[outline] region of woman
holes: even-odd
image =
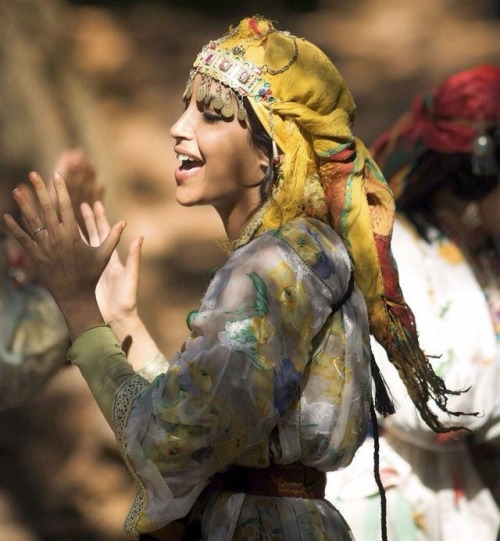
[[[433,367],[454,388],[472,388],[449,407],[482,412],[481,417],[464,419],[464,424],[471,432],[459,432],[450,437],[437,436],[416,420],[413,407],[391,371],[380,365],[399,405],[396,415],[383,421],[384,432],[380,444],[381,471],[388,500],[388,524],[391,540],[443,541],[496,540],[500,526],[499,496],[500,454],[500,287],[499,283],[500,229],[500,68],[488,64],[456,73],[415,99],[411,109],[374,143],[373,150],[396,196],[400,212],[394,228],[393,247],[398,264],[402,286],[416,316],[421,346],[433,357]],[[378,540],[378,490],[372,475],[372,449],[368,440],[348,470],[330,477],[326,495],[343,513],[360,541]],[[483,481],[476,466],[485,474]]]
[[[108,230],[101,207],[95,208],[97,224],[86,207],[92,248],[80,240],[62,178],[54,176],[63,221],[60,225],[38,174],[30,177],[45,213],[37,215],[19,193],[13,194],[34,234],[34,241],[7,215],[6,225],[32,255],[65,316],[73,343],[68,358],[78,365],[117,436],[123,455],[138,485],[138,496],[125,525],[129,535],[152,533],[158,538],[184,534],[184,539],[351,539],[350,531],[339,513],[324,500],[325,471],[346,466],[365,437],[371,401],[369,326],[397,366],[422,417],[436,430],[447,431],[427,403],[430,396],[445,410],[448,391],[419,349],[412,314],[402,298],[389,248],[394,208],[390,191],[362,142],[352,136],[353,100],[341,76],[324,54],[311,43],[275,29],[266,19],[252,17],[202,49],[193,66],[184,95],[185,110],[171,130],[180,164],[176,171],[177,199],[183,205],[211,204],[219,213],[227,234],[228,261],[214,276],[199,310],[188,317],[191,335],[171,363],[163,362],[138,317],[132,293],[117,311],[100,295],[104,318],[94,297],[94,287],[121,235],[123,221]],[[117,343],[132,335],[131,360],[135,363],[143,346],[156,361],[136,375]],[[136,275],[141,238],[132,245],[125,274]],[[377,402],[383,414],[393,410],[379,380]]]

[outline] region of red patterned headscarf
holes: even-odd
[[[482,65],[477,67],[459,72],[445,79],[442,84],[419,96],[415,99],[410,110],[406,113],[386,132],[379,137],[372,146],[371,150],[379,165],[383,170],[397,201],[410,202],[446,185],[451,178],[445,175],[433,175],[429,168],[433,164],[427,158],[429,151],[443,155],[460,154],[474,154],[474,144],[483,133],[498,137],[498,127],[500,123],[500,68],[492,65]],[[428,160],[429,167],[424,166]]]

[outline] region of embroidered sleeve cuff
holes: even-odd
[[[118,389],[124,382],[135,374],[132,366],[128,363],[125,355],[118,343],[114,334],[108,325],[99,325],[90,328],[83,332],[74,342],[68,352],[68,360],[79,368],[102,412],[112,428],[112,411],[114,398]]]
[[[159,351],[152,361],[145,365],[142,369],[138,371],[138,374],[151,383],[159,374],[165,373],[169,367],[169,363],[164,356]]]

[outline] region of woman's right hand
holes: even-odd
[[[127,355],[129,362],[136,370],[140,370],[158,356],[159,351],[157,345],[148,332],[139,316],[137,305],[141,255],[142,237],[137,237],[130,245],[125,265],[123,265],[116,250],[112,254],[109,262],[101,276],[96,288],[96,297],[101,313],[112,329]],[[109,235],[110,227],[103,205],[97,201],[92,208],[87,204],[81,204],[81,211],[91,246],[98,246]]]
[[[137,310],[137,297],[139,280],[142,237],[133,240],[129,248],[125,265],[123,265],[116,250],[114,250],[107,265],[100,278],[96,288],[96,297],[101,313],[106,321],[114,325],[121,323],[125,320],[138,317]],[[111,229],[102,203],[98,200],[92,208],[88,203],[83,203],[80,208],[89,239],[90,246],[99,246],[108,235]]]

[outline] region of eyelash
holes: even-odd
[[[212,113],[205,111],[202,114],[203,118],[206,123],[211,124],[215,123],[221,119],[220,115],[216,114],[217,113]]]

